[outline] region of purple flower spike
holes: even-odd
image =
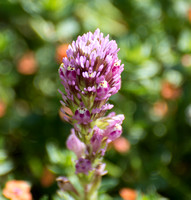
[[[76,173],[78,174],[79,173],[83,173],[87,175],[90,170],[92,170],[92,168],[90,160],[82,158],[78,159],[80,160],[77,160],[76,164],[75,168],[76,166]]]
[[[91,122],[91,117],[90,113],[88,109],[84,107],[79,107],[75,112],[75,114],[73,118],[73,119],[77,120],[79,124],[87,124]]]
[[[99,116],[97,115],[92,115],[92,120],[104,116],[107,109],[111,109],[106,106],[104,112],[101,107],[105,105],[110,96],[116,93],[120,89],[121,85],[121,72],[124,70],[123,65],[119,59],[117,54],[119,50],[115,41],[113,40],[109,40],[109,35],[105,37],[103,35],[98,28],[94,33],[89,32],[78,37],[76,41],[73,41],[71,45],[69,45],[67,52],[67,57],[63,57],[63,63],[61,64],[59,72],[62,83],[65,89],[66,95],[65,95],[69,101],[67,102],[64,98],[63,100],[67,107],[73,106],[80,107],[80,103],[82,102],[88,110],[92,110],[96,113],[99,112]],[[77,120],[79,119],[79,123],[86,124],[91,122],[87,119],[83,119],[80,117],[77,111],[75,119]],[[89,114],[87,111],[87,116]]]
[[[89,32],[80,36],[68,46],[67,56],[63,58],[63,63],[60,65],[59,72],[60,79],[65,91],[59,91],[62,96],[62,101],[60,101],[62,105],[63,118],[74,126],[67,140],[67,147],[76,154],[77,158],[75,164],[76,174],[78,174],[80,183],[85,186],[83,195],[75,193],[69,181],[65,177],[57,179],[61,183],[65,184],[62,189],[69,192],[74,192],[74,198],[82,199],[82,197],[89,199],[93,199],[98,188],[101,176],[106,175],[105,164],[101,162],[109,144],[121,135],[122,131],[122,127],[121,125],[124,119],[124,115],[117,115],[113,112],[105,116],[107,111],[113,108],[113,105],[107,102],[111,96],[118,92],[121,86],[121,74],[124,69],[124,66],[118,58],[118,53],[119,49],[116,42],[113,40],[109,40],[109,34],[105,38],[98,28],[94,33]]]
[[[83,143],[79,140],[75,134],[75,133],[74,129],[71,129],[71,133],[67,140],[66,144],[68,149],[74,152],[77,156],[79,159],[82,156],[85,150],[85,146],[84,143]]]

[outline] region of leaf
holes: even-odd
[[[0,164],[0,175],[4,175],[11,171],[13,168],[13,164],[9,161],[5,162]]]

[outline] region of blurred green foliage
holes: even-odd
[[[120,49],[119,56],[126,68],[122,74],[122,88],[119,93],[111,97],[111,101],[115,106],[114,111],[125,115],[126,119],[123,125],[123,136],[131,143],[130,150],[126,153],[119,153],[112,146],[106,156],[105,161],[107,165],[108,174],[104,177],[100,192],[101,200],[120,199],[119,192],[121,188],[132,188],[149,196],[138,195],[138,199],[160,199],[156,193],[173,200],[186,200],[191,199],[191,142],[190,138],[191,126],[191,0],[96,0],[92,1],[78,0],[0,0],[0,177],[0,184],[2,189],[7,180],[14,179],[21,179],[29,181],[32,185],[32,191],[34,199],[60,199],[56,193],[57,189],[55,178],[60,175],[68,175],[75,185],[76,181],[72,175],[75,170],[71,160],[76,160],[73,154],[65,149],[65,142],[70,130],[71,126],[60,119],[59,112],[61,97],[57,91],[58,87],[63,90],[57,72],[61,57],[64,56],[64,47],[59,45],[71,43],[78,35],[89,31],[93,31],[98,27],[103,32],[116,40]]]

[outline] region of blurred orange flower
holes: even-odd
[[[63,57],[67,57],[66,50],[67,52],[68,46],[70,44],[61,44],[63,45],[59,45],[56,50],[56,61],[57,59],[58,63],[62,63]]]
[[[32,196],[30,192],[30,186],[27,182],[20,180],[12,180],[7,182],[4,189],[3,190],[3,195],[7,198],[11,200],[32,200]]]
[[[186,54],[182,56],[181,61],[182,65],[185,67],[191,67],[191,55],[190,54]]]
[[[0,101],[0,118],[4,116],[6,112],[6,104],[2,101]]]
[[[158,101],[154,103],[153,107],[153,111],[156,116],[163,117],[167,114],[168,110],[168,106],[166,102],[161,100],[162,101]]]
[[[122,188],[119,192],[120,196],[125,200],[135,200],[137,196],[137,194],[135,190],[128,188]]]
[[[181,94],[181,89],[177,87],[173,84],[167,81],[164,81],[162,84],[161,93],[162,97],[164,97],[165,99],[174,100],[172,99],[177,99]]]
[[[115,150],[121,153],[125,153],[126,152],[130,149],[130,145],[129,141],[125,138],[124,137],[121,137],[117,138],[117,139],[113,141],[113,146]]]
[[[188,19],[190,23],[191,21],[191,7],[188,11]]]
[[[17,70],[18,72],[25,75],[30,75],[34,74],[37,70],[37,63],[33,52],[31,51],[26,53],[20,58],[19,62],[18,60]]]
[[[51,184],[52,186],[52,184],[55,180],[55,175],[54,177],[53,173],[51,173],[46,167],[43,171],[42,177],[41,178],[41,182],[42,186],[47,187],[49,187]]]

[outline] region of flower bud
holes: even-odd
[[[56,180],[60,189],[64,191],[71,192],[75,193],[76,195],[80,195],[79,194],[73,185],[74,184],[70,184],[72,183],[66,178],[67,177],[61,176],[56,179]]]
[[[105,170],[106,165],[107,164],[103,163],[101,164],[100,164],[97,166],[95,171],[97,175],[101,176],[105,176],[103,175],[107,174],[107,170]]]
[[[72,128],[71,133],[67,140],[66,144],[68,149],[74,152],[79,159],[83,154],[85,150],[85,146],[84,143],[83,143],[79,140],[75,134],[74,128],[73,130]]]
[[[92,152],[95,154],[99,149],[101,145],[102,139],[103,138],[101,128],[100,130],[97,126],[96,128],[95,126],[93,135],[90,141],[91,143],[92,148]]]
[[[87,159],[81,158],[78,160],[77,160],[76,164],[75,168],[76,166],[76,173],[83,173],[87,175],[90,170],[92,170],[91,161]]]
[[[123,65],[119,59],[117,54],[119,50],[117,45],[114,40],[109,41],[109,35],[105,37],[103,35],[98,28],[94,33],[89,32],[78,37],[76,41],[73,41],[71,45],[68,45],[67,56],[63,58],[63,62],[60,66],[59,75],[65,90],[66,95],[62,95],[64,104],[72,110],[72,107],[78,108],[75,113],[74,119],[76,119],[78,124],[88,124],[91,122],[90,117],[90,111],[96,112],[99,111],[99,117],[103,117],[106,111],[112,107],[107,105],[107,101],[111,95],[117,93],[121,86],[121,72],[124,70]],[[86,108],[81,108],[80,106],[82,102]],[[73,124],[77,122],[74,121],[68,121]],[[97,119],[98,115],[95,116]]]

